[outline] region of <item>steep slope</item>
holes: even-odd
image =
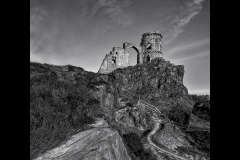
[[[188,121],[191,114],[194,103],[191,98],[188,94],[187,88],[183,85],[184,67],[181,65],[176,66],[168,61],[166,61],[162,58],[154,58],[151,62],[144,64],[134,66],[121,69],[120,68],[107,75],[100,74],[96,76],[90,81],[89,85],[92,86],[92,94],[95,98],[100,100],[101,105],[105,111],[108,115],[118,109],[124,106],[124,103],[129,105],[134,104],[133,100],[128,97],[123,95],[119,90],[124,91],[130,92],[136,97],[142,99],[147,102],[153,105],[158,107],[159,110],[167,115],[169,119],[184,124],[188,124]]]
[[[89,81],[93,77],[94,73],[85,71],[81,67],[65,66],[58,66],[36,63],[30,63],[30,159],[36,157],[37,155],[57,146],[71,135],[79,131],[85,130],[89,128],[87,125],[93,123],[95,118],[103,115],[98,100],[91,96],[89,90],[86,86]]]
[[[208,95],[190,95],[194,101],[195,103],[194,107],[193,108],[193,114],[199,117],[209,121],[210,119],[210,96]]]
[[[79,141],[85,138],[81,136],[89,133],[88,140],[90,146],[94,143],[97,147],[106,146],[111,146],[113,142],[119,141],[119,147],[123,149],[117,136],[121,137],[131,159],[136,160],[142,160],[147,159],[151,160],[162,159],[176,159],[173,157],[169,158],[165,153],[157,151],[148,146],[147,135],[154,129],[155,123],[152,117],[156,117],[161,120],[163,127],[151,138],[161,147],[172,153],[179,152],[181,156],[188,156],[188,148],[194,150],[197,148],[203,152],[209,152],[208,148],[204,150],[208,145],[208,141],[204,147],[199,147],[197,135],[208,136],[204,133],[194,132],[186,132],[174,125],[170,125],[168,119],[181,124],[189,124],[190,116],[192,112],[194,101],[188,94],[187,88],[183,85],[184,67],[181,65],[175,65],[161,58],[156,58],[148,63],[124,68],[119,68],[108,74],[103,74],[84,71],[82,68],[68,65],[64,66],[57,66],[45,64],[34,63],[30,63],[30,114],[31,118],[30,131],[30,143],[31,159],[35,158],[37,155],[46,153],[45,156],[49,157],[58,155],[65,159],[64,155],[54,152],[54,148],[59,147],[61,143],[65,141],[73,135],[77,137]],[[80,144],[65,148],[68,160],[75,156],[79,157],[83,156],[82,149],[84,150],[84,154],[102,159],[108,158],[107,153],[114,157],[115,151],[109,149],[98,152],[93,146],[88,148],[87,143],[82,146]],[[101,117],[105,119],[109,125],[109,128],[99,129],[92,129],[93,126],[89,126],[97,117]],[[137,103],[139,99],[150,104],[155,106],[164,116],[162,116],[147,107],[142,106]],[[120,149],[119,156],[125,156],[125,152]],[[199,156],[199,153],[191,152],[190,155]],[[200,157],[208,157],[203,153]],[[110,135],[116,138],[112,141]]]
[[[99,159],[106,160],[131,160],[131,159],[128,155],[121,138],[118,133],[118,132],[110,128],[106,128],[109,126],[97,126],[97,128],[90,129],[79,133],[71,137],[68,141],[61,145],[57,147],[38,157],[36,160],[74,160],[78,159],[85,160],[101,160]]]

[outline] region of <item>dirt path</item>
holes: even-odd
[[[155,120],[154,119],[155,123],[153,130],[148,134],[147,139],[147,140],[149,143],[151,145],[158,150],[159,150],[166,153],[171,155],[175,157],[183,160],[187,160],[187,159],[177,155],[168,151],[164,149],[159,147],[153,142],[151,137],[155,135],[158,130],[160,129],[160,125],[162,121],[163,120]]]

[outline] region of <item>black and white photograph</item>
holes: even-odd
[[[210,0],[30,0],[30,160],[210,160]]]

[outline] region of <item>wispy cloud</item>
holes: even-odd
[[[182,10],[179,15],[173,19],[173,20],[170,24],[170,28],[168,36],[167,34],[168,39],[166,40],[166,44],[168,44],[174,39],[182,32],[185,30],[183,29],[195,16],[201,12],[203,5],[202,7],[202,2],[206,0],[192,0],[192,1],[185,3],[186,7],[183,12]]]
[[[193,49],[197,49],[199,47],[204,47],[202,46],[210,44],[210,40],[211,39],[207,38],[205,39],[204,39],[192,42],[187,42],[181,43],[175,46],[170,49],[169,49],[164,52],[169,56],[174,54],[178,54],[185,51],[189,51]]]
[[[113,29],[124,28],[132,24],[133,18],[127,12],[127,8],[136,0],[90,0],[92,1],[87,0],[75,1],[71,0],[65,1],[50,1],[43,5],[40,2],[40,0],[34,0],[30,9],[30,48],[31,56],[35,54],[42,54],[46,56],[54,54],[62,55],[67,54],[70,52],[68,48],[77,48],[81,48],[81,43],[79,41],[83,40],[87,42],[89,37],[95,37],[100,36],[105,33]],[[82,47],[84,47],[83,43]]]
[[[37,7],[32,7],[34,8],[30,8],[30,57],[32,57],[33,56],[35,60],[36,58],[34,55],[34,53],[38,50],[38,46],[40,45],[42,41],[39,41],[38,38],[40,39],[39,35],[39,27],[44,20],[45,18],[48,14],[44,9]],[[39,58],[36,59],[40,60],[39,59]]]
[[[184,60],[186,65],[186,61],[188,62],[192,62],[194,60],[200,61],[202,58],[205,58],[210,56],[210,51],[201,51],[203,52],[199,52],[189,56],[184,56],[186,57],[179,58],[175,60],[174,61],[173,59],[174,63],[181,64],[183,63]],[[207,61],[203,61],[204,63]]]
[[[124,28],[132,24],[132,23],[134,19],[130,16],[132,15],[127,14],[127,8],[136,0],[120,0],[122,1],[116,0],[94,0],[90,2],[89,0],[83,0],[81,3],[82,8],[82,12],[81,14],[82,18],[90,18],[95,17],[100,18],[96,21],[98,21],[100,25],[97,31],[105,32],[113,28],[113,27]]]
[[[129,5],[134,1],[132,0],[122,1],[114,0],[110,1],[104,0],[100,0],[99,3],[100,6],[102,7],[106,7],[105,11],[104,11],[110,18],[112,20],[118,25],[122,26],[120,27],[125,27],[131,24],[133,20],[128,14],[126,14],[125,8],[129,7]]]
[[[169,58],[174,62],[172,63],[181,64],[185,63],[184,64],[195,61],[196,60],[200,61],[210,56],[210,47],[209,49],[210,43],[210,39],[208,38],[200,40],[191,42],[192,41],[183,42],[171,47],[171,48],[165,50],[164,52],[165,57]]]
[[[35,8],[30,8],[30,34],[35,32],[37,29],[37,27],[41,21],[43,21],[45,16],[49,15],[48,14],[45,10],[39,7],[33,7]]]

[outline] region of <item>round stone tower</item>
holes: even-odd
[[[142,37],[140,45],[142,53],[142,57],[143,63],[146,63],[153,59],[157,57],[162,57],[162,53],[161,51],[162,45],[161,47],[162,39],[162,35],[157,31],[153,32],[148,32],[143,34]]]

